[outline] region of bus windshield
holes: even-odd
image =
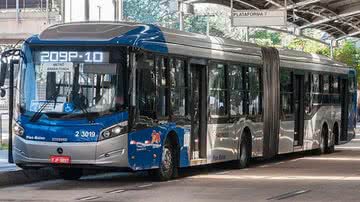
[[[87,49],[70,49],[34,49],[32,52],[32,61],[28,59],[26,64],[23,63],[20,95],[21,101],[21,112],[30,115],[36,113],[41,113],[46,115],[50,118],[64,118],[81,117],[90,115],[97,116],[122,111],[126,108],[126,104],[127,68],[127,64],[128,58],[126,49],[91,50]]]

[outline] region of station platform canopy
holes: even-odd
[[[233,8],[238,10],[251,9],[287,9],[287,21],[295,25],[300,32],[309,28],[313,28],[321,30],[329,34],[335,40],[340,40],[349,37],[356,37],[360,38],[360,0],[287,0],[286,5],[284,0],[233,0]],[[231,7],[231,0],[185,0],[184,3],[214,3]]]

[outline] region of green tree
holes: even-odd
[[[274,32],[266,30],[261,30],[257,29],[248,36],[254,40],[256,44],[268,46],[277,46],[281,44],[281,34],[278,32]]]
[[[345,41],[345,42],[341,47],[336,49],[335,52],[335,59],[348,65],[355,68],[356,67],[359,65],[359,54],[360,50],[358,50],[355,46],[355,44],[349,41]]]
[[[177,17],[176,13],[169,12],[169,1],[157,0],[124,0],[124,15],[127,20],[130,21],[145,23],[150,24],[154,24],[171,27],[176,27],[176,22]]]

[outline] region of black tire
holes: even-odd
[[[316,154],[321,155],[321,154],[325,154],[328,147],[328,135],[327,128],[325,127],[323,127],[321,131],[320,143],[320,147],[317,151]]]
[[[331,154],[329,153],[334,153],[335,151],[335,137],[337,134],[337,130],[336,132],[337,128],[335,127],[334,127],[332,136],[331,140],[332,138],[332,145],[327,147],[326,152],[326,153]]]
[[[167,142],[163,147],[163,149],[160,163],[159,168],[149,173],[153,173],[158,181],[167,181],[177,177],[178,173],[177,164],[176,165],[177,159],[176,153],[175,151],[175,147],[171,144]]]
[[[78,180],[82,177],[83,173],[82,169],[68,168],[63,168],[58,170],[59,174],[60,177],[65,180]]]
[[[251,157],[251,151],[250,142],[247,138],[243,138],[240,144],[240,153],[239,158],[236,163],[236,167],[240,169],[247,168],[249,165]]]

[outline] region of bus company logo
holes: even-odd
[[[152,138],[151,143],[152,144],[159,144],[161,140],[161,135],[160,137],[161,133],[162,132],[156,132],[154,129],[151,135]]]

